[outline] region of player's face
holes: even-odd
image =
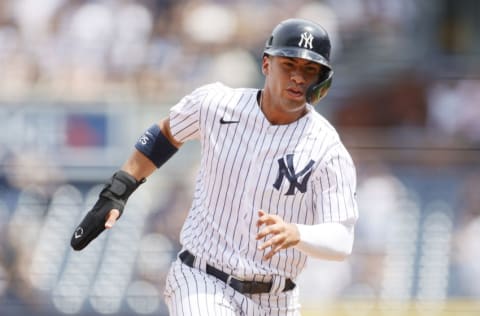
[[[264,57],[263,64],[263,70],[266,77],[266,84],[269,90],[272,100],[277,105],[279,110],[289,112],[296,112],[305,108],[306,98],[306,92],[308,87],[317,81],[322,67],[318,64],[304,59],[286,57],[272,56],[270,57]]]

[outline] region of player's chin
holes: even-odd
[[[304,95],[303,94],[301,95],[297,95],[291,96],[293,95],[287,95],[285,98],[285,99],[289,105],[287,106],[292,109],[293,112],[297,111],[299,108],[303,108],[306,104],[306,99]]]
[[[289,102],[289,103],[284,105],[283,110],[283,112],[288,113],[294,114],[294,113],[298,114],[300,112],[304,111],[306,104],[305,102]]]

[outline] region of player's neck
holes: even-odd
[[[299,119],[305,115],[308,111],[306,106],[301,107],[297,110],[289,111],[282,111],[281,107],[276,105],[273,100],[269,97],[268,93],[265,93],[264,90],[260,90],[257,96],[257,101],[260,108],[263,113],[268,121],[273,125],[284,125],[289,124]]]

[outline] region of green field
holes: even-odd
[[[365,301],[342,301],[331,303],[323,303],[316,306],[304,304],[302,311],[302,316],[455,316],[480,316],[480,301],[454,300],[443,302],[433,302],[429,303],[423,302],[393,302],[389,303],[385,302]]]

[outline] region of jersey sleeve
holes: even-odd
[[[175,105],[171,108],[169,116],[171,133],[175,140],[182,143],[189,140],[200,138],[200,121],[201,109],[205,96],[208,92],[206,87],[201,87],[194,91],[190,94],[185,96]]]
[[[356,200],[356,170],[352,159],[343,144],[339,144],[328,152],[325,158],[317,170],[314,175],[314,203],[321,223],[336,222],[356,222],[358,215],[358,208]]]

